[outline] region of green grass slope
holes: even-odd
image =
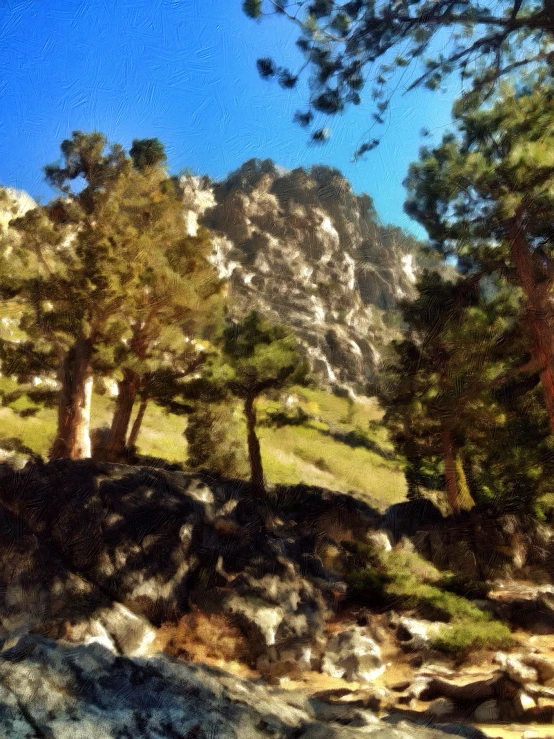
[[[299,388],[291,392],[292,403],[285,412],[292,418],[301,412],[302,423],[290,422],[280,426],[266,424],[270,415],[284,410],[280,404],[267,400],[259,402],[260,436],[266,475],[269,482],[287,484],[304,483],[370,496],[384,506],[403,499],[406,492],[402,461],[394,457],[384,428],[379,423],[382,413],[374,399],[361,399],[354,404],[324,391]],[[36,453],[46,456],[55,431],[56,410],[40,408],[34,415],[24,415],[32,405],[22,397],[11,407],[0,407],[0,448],[8,448],[10,439],[16,439]],[[139,453],[183,464],[187,456],[184,432],[186,418],[169,414],[155,404],[150,404],[146,413],[138,443]],[[115,401],[108,396],[95,393],[93,397],[91,429],[109,424]],[[9,392],[18,386],[8,378],[0,378],[0,389]]]

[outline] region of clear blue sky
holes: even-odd
[[[417,157],[423,126],[440,133],[448,122],[452,96],[422,91],[394,98],[391,118],[381,145],[360,162],[351,163],[353,150],[370,123],[370,108],[361,106],[332,122],[333,138],[323,146],[309,146],[306,133],[290,121],[294,112],[302,104],[301,91],[286,91],[259,78],[254,63],[259,56],[272,56],[285,63],[296,58],[296,30],[282,19],[255,23],[242,15],[241,0],[0,0],[0,184],[23,189],[47,201],[53,194],[43,181],[42,166],[58,158],[60,142],[76,129],[103,131],[109,139],[129,147],[133,138],[158,137],[164,142],[172,173],[187,167],[218,179],[251,157],[269,158],[288,168],[322,162],[338,168],[351,180],[355,191],[371,194],[382,221],[400,225],[421,234],[403,213],[404,190],[401,184],[409,163]]]

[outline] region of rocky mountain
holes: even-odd
[[[314,368],[326,384],[360,387],[379,365],[379,349],[394,333],[398,324],[397,301],[413,294],[413,285],[422,259],[419,242],[397,228],[380,226],[370,196],[354,194],[349,183],[338,170],[325,166],[287,171],[270,160],[251,159],[220,183],[211,183],[208,178],[186,176],[181,179],[188,229],[193,234],[199,224],[214,232],[214,260],[221,274],[229,279],[232,310],[239,313],[254,308],[292,327],[303,342]]]

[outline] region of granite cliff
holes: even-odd
[[[321,380],[326,384],[360,387],[379,365],[381,348],[397,331],[399,317],[395,309],[399,299],[412,296],[417,272],[424,261],[419,242],[396,227],[380,226],[370,196],[354,194],[349,183],[338,170],[325,166],[287,171],[268,160],[251,159],[221,182],[213,183],[206,178],[184,176],[181,180],[188,229],[192,232],[201,224],[214,233],[214,262],[222,275],[229,279],[232,310],[239,313],[254,308],[292,327],[301,340]]]

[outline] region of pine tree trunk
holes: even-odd
[[[458,492],[455,457],[450,430],[444,427],[442,433],[442,438],[444,462],[446,485],[446,490],[449,503],[453,514],[457,516],[460,512],[460,502]]]
[[[265,487],[263,473],[262,461],[259,440],[256,434],[256,425],[255,396],[248,396],[245,400],[244,407],[244,411],[247,423],[247,438],[248,450],[251,473],[251,489],[253,497],[265,497]]]
[[[143,398],[140,403],[138,411],[131,430],[127,444],[128,448],[132,448],[136,447],[138,437],[147,407],[148,403],[148,398]]]
[[[115,410],[106,447],[106,457],[110,460],[117,460],[124,453],[126,446],[126,439],[138,388],[140,381],[139,374],[127,368],[123,370],[123,379],[118,382],[118,393]]]
[[[60,369],[59,379],[61,383],[58,411],[57,433],[50,454],[50,459],[83,459],[91,456],[90,428],[90,414],[92,391],[92,379],[91,368],[92,346],[88,340],[80,340],[67,352]]]
[[[465,510],[469,510],[474,507],[475,503],[471,495],[471,494],[462,460],[458,454],[455,458],[456,479],[457,481],[458,495],[460,502],[460,507]]]
[[[527,240],[521,210],[513,220],[509,233],[511,244],[511,254],[515,265],[519,283],[525,294],[527,301],[527,318],[533,338],[533,356],[540,370],[540,378],[551,430],[554,434],[554,333],[551,322],[552,316],[552,310],[549,301],[549,294],[548,285],[538,283],[535,277],[530,249]]]

